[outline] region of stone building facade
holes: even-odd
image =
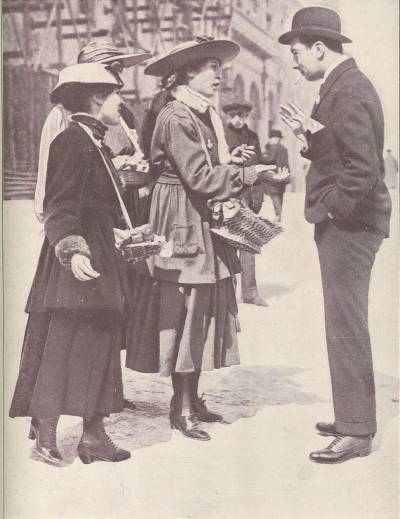
[[[34,134],[24,133],[31,142],[21,146],[30,148],[32,152],[21,165],[17,159],[8,162],[6,179],[18,175],[19,186],[25,174],[32,184],[35,177],[35,155],[41,126],[49,108],[48,88],[56,79],[58,70],[63,66],[75,63],[79,49],[90,39],[111,39],[123,50],[130,51],[143,49],[155,55],[164,53],[175,44],[200,34],[231,38],[242,47],[238,57],[224,68],[224,86],[217,104],[221,104],[237,96],[246,98],[254,107],[250,119],[250,126],[259,134],[262,147],[267,141],[271,128],[280,128],[284,134],[285,143],[289,149],[291,168],[294,174],[292,189],[303,190],[305,161],[299,157],[296,141],[279,121],[279,105],[288,100],[295,101],[306,110],[311,108],[314,94],[310,88],[300,88],[293,85],[297,73],[291,69],[289,49],[277,43],[277,38],[289,25],[293,13],[305,4],[299,0],[79,0],[29,1],[5,0],[2,5],[4,34],[4,75],[9,78],[10,104],[6,101],[5,112],[12,103],[19,75],[25,78],[12,113],[6,113],[8,148],[11,155],[22,145],[14,140],[21,134],[13,127],[26,117],[33,120],[27,125]],[[143,66],[123,71],[124,86],[123,93],[140,121],[145,106],[157,86],[155,79],[144,76]],[[35,90],[33,103],[28,89],[33,85]]]

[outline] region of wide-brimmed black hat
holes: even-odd
[[[334,10],[323,7],[306,7],[296,12],[292,21],[292,29],[279,37],[278,41],[282,44],[290,44],[295,37],[302,36],[317,36],[344,43],[352,43],[352,41],[341,33],[341,21],[339,15]]]
[[[222,107],[223,112],[226,113],[233,110],[243,110],[249,112],[253,109],[253,106],[248,102],[242,99],[236,99],[226,104]]]
[[[195,40],[182,43],[171,49],[168,54],[148,64],[145,69],[144,74],[159,77],[163,77],[172,72],[179,70],[196,61],[206,59],[217,58],[222,64],[231,60],[240,52],[240,46],[231,40],[224,40],[220,39],[216,40],[210,37],[200,37]]]

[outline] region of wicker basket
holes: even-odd
[[[282,227],[266,219],[260,217],[254,213],[246,206],[242,205],[237,213],[231,218],[225,220],[225,226],[227,227],[231,234],[238,235],[253,246],[261,248],[264,245],[277,235],[282,232]]]
[[[236,234],[231,233],[227,227],[221,227],[219,228],[211,228],[211,232],[223,242],[228,245],[236,249],[246,251],[255,254],[261,254],[261,249],[257,246],[250,243],[240,236]]]

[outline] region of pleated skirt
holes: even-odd
[[[25,335],[19,373],[10,410],[10,417],[27,416],[39,418],[48,418],[60,415],[70,415],[79,416],[89,419],[96,415],[106,416],[123,410],[122,381],[120,358],[122,335],[121,315],[108,312],[87,312],[58,311],[54,312],[30,312]]]
[[[232,279],[228,278],[213,284],[184,285],[157,280],[149,276],[134,274],[131,281],[131,287],[133,291],[134,311],[128,320],[126,348],[126,367],[137,371],[153,373],[158,372],[165,377],[175,373],[188,373],[198,370],[209,370],[239,364],[237,308]]]

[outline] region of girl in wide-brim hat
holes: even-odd
[[[245,184],[250,184],[257,178],[254,168],[242,168],[233,161],[241,162],[234,152],[231,157],[225,140],[222,123],[212,104],[221,82],[221,65],[235,56],[239,51],[238,45],[228,40],[200,39],[177,46],[167,55],[146,66],[145,73],[161,77],[161,89],[153,102],[145,124],[145,137],[151,143],[150,155],[156,179],[151,201],[149,223],[153,232],[161,234],[173,242],[173,256],[169,259],[154,258],[137,267],[139,273],[132,277],[133,295],[136,306],[128,335],[127,352],[127,367],[144,372],[158,372],[162,375],[172,377],[173,394],[170,413],[171,426],[191,438],[208,441],[210,437],[199,423],[223,420],[220,415],[209,411],[197,392],[201,370],[210,370],[239,363],[237,336],[237,306],[231,277],[241,270],[235,251],[222,243],[215,242],[210,232],[211,214],[207,205],[208,199],[223,200],[239,196]]]
[[[36,439],[36,453],[48,463],[59,464],[63,461],[56,442],[56,429],[60,415],[73,415],[83,417],[83,434],[78,446],[78,454],[85,464],[96,460],[121,461],[131,456],[129,452],[115,446],[104,430],[103,417],[123,411],[120,354],[122,338],[122,325],[129,296],[126,267],[118,255],[114,245],[113,228],[118,226],[121,216],[118,198],[110,173],[114,173],[111,160],[102,142],[107,126],[119,123],[122,100],[118,92],[123,83],[118,76],[99,63],[73,65],[61,71],[58,83],[51,95],[66,106],[72,113],[70,125],[54,139],[50,146],[44,207],[44,229],[45,237],[26,309],[29,315],[24,341],[19,374],[10,410],[10,417],[32,416],[30,438]]]

